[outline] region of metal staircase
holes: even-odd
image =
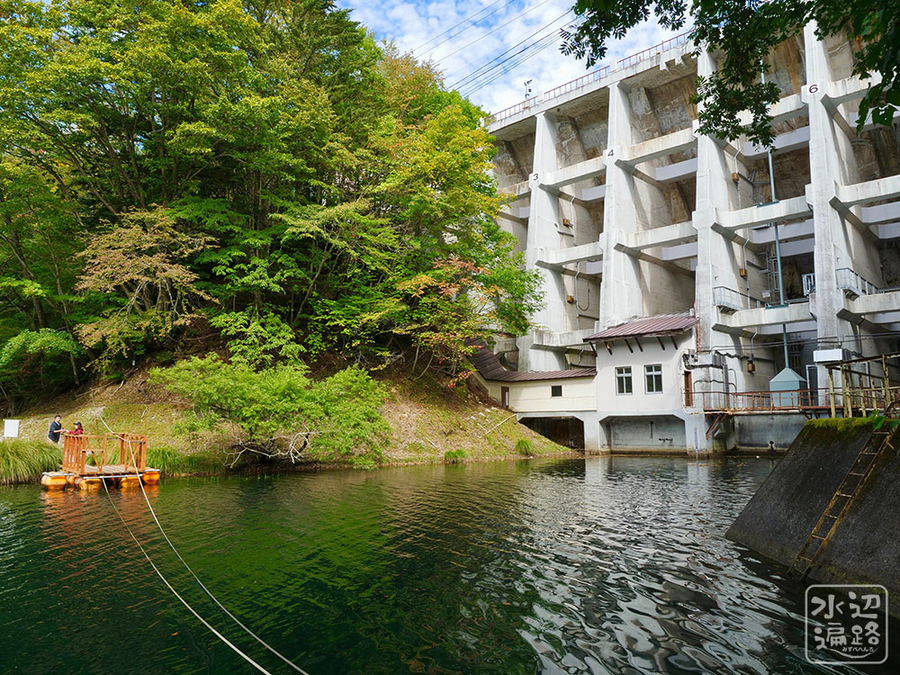
[[[825,510],[798,553],[788,572],[792,578],[803,580],[828,545],[843,518],[857,498],[871,476],[880,456],[893,447],[891,441],[894,431],[886,425],[875,431],[860,452],[850,469],[844,477]]]

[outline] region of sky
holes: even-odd
[[[675,34],[651,22],[636,26],[622,40],[611,42],[605,60],[588,69],[584,62],[560,53],[559,29],[574,22],[577,18],[570,10],[573,0],[337,0],[340,6],[353,10],[352,17],[374,32],[378,40],[393,40],[402,52],[412,52],[422,60],[432,60],[443,74],[448,88],[457,89],[487,111],[497,112],[525,99],[525,80],[531,80],[531,95],[536,95],[581,76],[599,67],[664,41]],[[486,72],[480,80],[471,78],[481,67],[490,68],[502,59],[509,59],[502,66]],[[518,53],[536,42],[545,49]],[[516,62],[527,55],[527,60]]]

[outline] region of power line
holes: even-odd
[[[449,89],[455,89],[476,77],[484,73],[489,66],[525,43],[532,38],[557,22],[562,18],[571,13],[571,9],[566,11],[524,38],[519,42],[496,56],[492,59],[453,84]],[[453,77],[459,73],[464,69],[459,69],[447,77]],[[522,50],[505,59],[497,64],[499,65],[522,51]]]
[[[559,36],[552,34],[543,39],[543,43],[536,43],[535,48],[529,53],[522,55],[520,58],[499,71],[487,79],[479,82],[467,90],[465,96],[468,97],[480,90],[505,76],[513,70],[547,48],[556,44]]]
[[[461,88],[466,91],[466,96],[507,74],[513,69],[553,43],[555,36],[552,34],[541,38],[527,47],[468,82]]]
[[[464,45],[449,54],[442,57],[438,62],[443,61],[450,57],[455,55],[491,35],[521,18],[521,17],[550,2],[550,0],[543,0],[543,1],[531,8],[519,14],[511,19],[507,22],[496,27],[487,33]]]
[[[488,85],[501,78],[515,68],[550,46],[555,44],[559,38],[559,34],[551,33],[532,45],[532,49],[527,53],[522,54],[520,57],[506,67],[488,77],[488,78],[476,83],[469,83],[474,85],[466,89],[464,96],[468,97]]]
[[[451,32],[456,28],[471,20],[485,10],[505,2],[504,6],[480,18],[479,21],[482,21],[492,16],[502,9],[504,9],[517,0],[496,0],[494,3],[477,11],[443,32],[433,37],[424,43],[414,48],[413,53],[417,52],[421,49],[440,37]],[[462,34],[465,31],[460,32],[443,40],[432,46],[431,51],[449,40]]]

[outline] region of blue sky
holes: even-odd
[[[559,53],[558,29],[574,21],[576,16],[569,11],[573,0],[337,0],[341,6],[353,9],[353,18],[374,32],[379,40],[393,40],[405,52],[412,51],[423,60],[431,59],[445,75],[445,83],[451,86],[494,59],[512,57],[503,69],[513,66],[505,74],[493,69],[486,77],[500,76],[491,82],[475,81],[461,84],[458,88],[485,109],[495,112],[521,101],[525,96],[524,81],[531,79],[533,95],[538,94],[589,72],[584,63]],[[634,28],[623,40],[612,42],[605,64],[656,44],[674,35],[652,22]],[[515,52],[546,36],[543,49],[516,66]],[[532,35],[525,43],[516,45]],[[441,34],[452,28],[449,34]]]

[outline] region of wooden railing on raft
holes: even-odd
[[[63,434],[63,472],[80,475],[118,473],[126,474],[145,472],[146,468],[148,444],[148,436],[122,433],[120,434],[79,435]],[[117,462],[112,461],[110,453],[114,453],[118,449]],[[93,465],[86,463],[89,456],[93,459]]]

